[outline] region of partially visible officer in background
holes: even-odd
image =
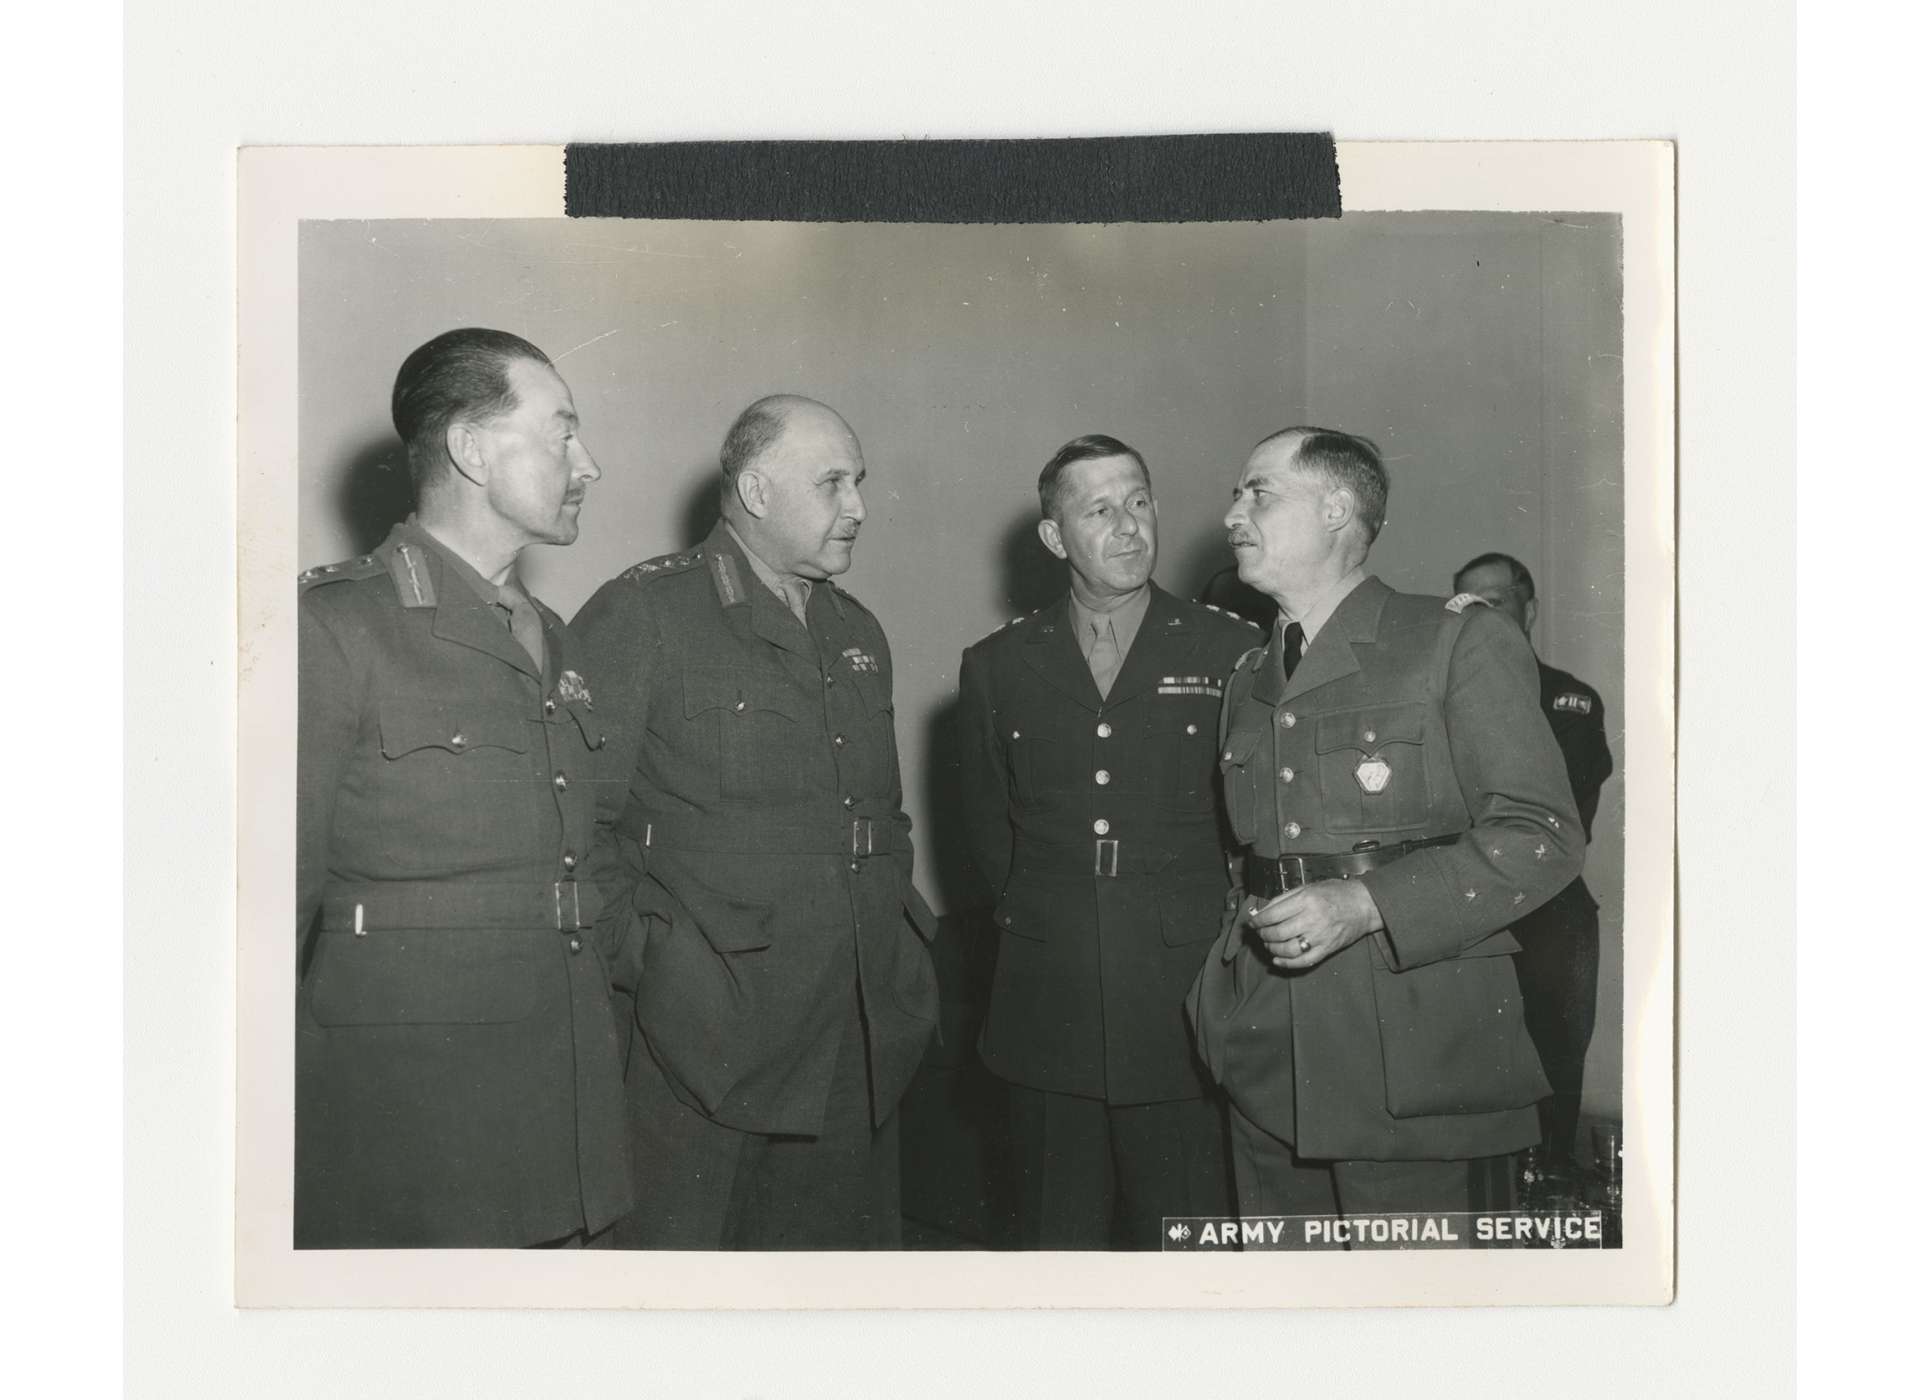
[[[1600,945],[1597,906],[1582,876],[1577,878],[1547,904],[1516,922],[1512,930],[1522,946],[1516,961],[1527,1024],[1554,1092],[1541,1105],[1544,1163],[1549,1169],[1563,1172],[1573,1167],[1586,1055],[1594,1028]],[[1540,662],[1540,703],[1563,756],[1584,835],[1590,843],[1601,787],[1613,771],[1601,699],[1594,689],[1568,673]],[[1534,581],[1526,566],[1507,554],[1485,553],[1468,562],[1453,578],[1454,592],[1473,594],[1515,622],[1530,641],[1537,612]]]
[[[575,878],[593,835],[592,773],[604,740],[575,645],[559,618],[520,588],[515,564],[525,545],[573,543],[585,490],[601,473],[582,441],[571,393],[543,352],[515,335],[465,328],[440,335],[407,357],[392,389],[392,419],[406,447],[419,509],[370,554],[300,576],[296,932],[304,944],[297,1005],[294,1235],[296,1247],[509,1246],[580,1243],[604,1230],[633,1204],[616,1032],[605,965],[594,939],[595,891]]]
[[[1040,538],[1068,567],[1068,592],[1055,603],[967,648],[960,667],[961,770],[968,837],[994,900],[1000,947],[980,1048],[985,1065],[1009,1083],[1021,1245],[1031,1248],[1155,1247],[1162,1216],[1226,1214],[1230,1205],[1223,1109],[1194,1054],[1181,1003],[1217,930],[1220,904],[1228,890],[1213,748],[1222,686],[1239,656],[1262,640],[1258,629],[1216,609],[1176,599],[1152,583],[1158,518],[1147,469],[1139,454],[1111,436],[1089,435],[1060,447],[1039,475]]]
[[[1535,1104],[1549,1089],[1521,1019],[1510,924],[1549,900],[1578,873],[1583,845],[1565,771],[1536,701],[1538,677],[1526,640],[1484,605],[1399,594],[1365,571],[1364,561],[1384,521],[1388,480],[1375,446],[1350,434],[1306,427],[1283,430],[1258,444],[1239,480],[1225,524],[1243,578],[1278,600],[1281,626],[1272,643],[1235,670],[1223,707],[1221,761],[1229,819],[1244,853],[1246,901],[1206,961],[1189,1003],[1202,1056],[1231,1097],[1235,1181],[1242,1215],[1468,1210],[1472,1204],[1470,1161],[1510,1153],[1539,1141]]]
[[[640,563],[602,587],[576,617],[622,784],[600,812],[635,880],[624,955],[636,990],[638,1032],[627,1061],[640,1208],[613,1233],[619,1247],[680,1249],[897,1248],[901,1239],[897,1106],[936,1028],[938,1003],[929,951],[935,920],[916,890],[894,731],[892,659],[879,622],[831,580],[848,569],[865,511],[860,443],[837,412],[810,399],[779,394],[747,407],[721,446],[722,520],[697,548]]]

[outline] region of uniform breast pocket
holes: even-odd
[[[1242,845],[1253,845],[1259,833],[1261,807],[1271,805],[1271,762],[1267,752],[1265,724],[1270,712],[1261,709],[1258,723],[1246,723],[1230,729],[1219,760],[1222,787],[1229,820],[1236,841]]]
[[[804,746],[808,741],[803,700],[782,677],[744,668],[689,668],[684,679],[685,718],[706,736],[724,798],[741,799],[797,795],[802,789]]]
[[[510,715],[469,713],[452,707],[396,699],[379,709],[380,751],[376,808],[388,854],[402,865],[442,852],[463,853],[477,847],[518,852],[539,816],[536,798],[551,811],[552,799],[538,773],[531,721]]]
[[[1316,719],[1315,742],[1326,829],[1339,832],[1387,832],[1425,827],[1431,808],[1426,769],[1426,706],[1417,703],[1328,713]]]
[[[1154,716],[1146,736],[1153,797],[1177,811],[1195,814],[1214,810],[1218,791],[1218,702],[1169,704]]]

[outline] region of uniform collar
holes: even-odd
[[[1277,627],[1283,629],[1288,621],[1298,621],[1303,629],[1305,644],[1310,645],[1342,602],[1370,576],[1363,565],[1358,565],[1320,594],[1310,606],[1305,615],[1297,619],[1288,617],[1283,607]]]

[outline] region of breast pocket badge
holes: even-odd
[[[1393,776],[1393,770],[1385,760],[1377,756],[1367,756],[1362,759],[1354,770],[1355,779],[1363,792],[1371,796],[1377,796],[1386,789]]]

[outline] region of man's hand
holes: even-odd
[[[1248,901],[1247,922],[1266,947],[1272,965],[1286,972],[1303,972],[1385,925],[1366,885],[1358,880],[1329,880],[1311,883],[1261,905],[1258,900]]]

